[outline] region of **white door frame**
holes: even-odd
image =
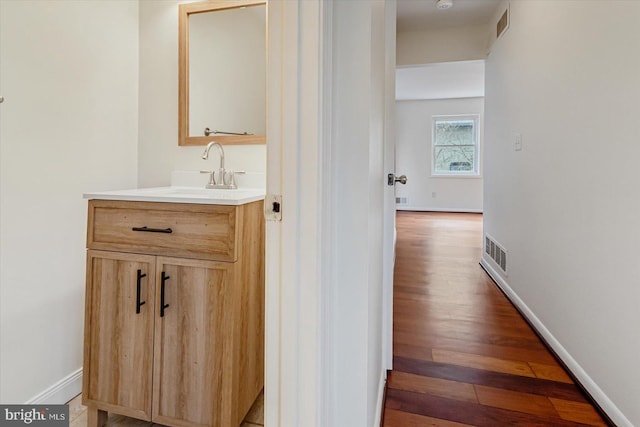
[[[326,289],[321,286],[322,278],[330,272],[330,257],[326,256],[330,238],[329,225],[327,183],[330,178],[329,144],[321,144],[330,125],[323,115],[323,97],[330,86],[323,79],[330,74],[330,53],[323,48],[330,45],[330,17],[331,3],[320,0],[270,1],[268,5],[267,122],[267,194],[282,194],[282,222],[266,222],[266,300],[265,425],[271,427],[324,426],[326,378],[323,368],[324,358],[329,346],[325,338],[324,305]]]
[[[395,258],[396,230],[395,185],[386,189],[384,197],[383,230],[383,297],[382,302],[383,318],[383,335],[382,340],[383,364],[387,370],[391,370],[393,365],[393,289]],[[396,27],[397,7],[396,0],[386,0],[385,5],[385,105],[384,130],[384,166],[386,172],[395,174],[395,141],[396,137],[395,120],[396,103],[395,98],[396,80],[395,76],[396,64]]]
[[[331,304],[339,290],[332,287],[335,271],[332,264],[332,210],[330,190],[341,180],[332,170],[331,134],[332,52],[332,2],[324,0],[271,0],[268,4],[267,119],[267,194],[282,194],[282,222],[266,222],[266,303],[265,426],[270,427],[326,426],[337,415],[332,413],[332,401],[339,397],[329,395],[339,380],[331,373],[332,358],[337,354],[329,328]],[[391,368],[391,322],[393,266],[392,259],[384,271],[383,322],[382,353],[384,367]],[[389,83],[384,94],[392,99],[386,101],[385,121],[393,120],[395,80]],[[395,68],[395,46],[385,59],[385,76],[393,75]],[[392,19],[395,30],[395,0],[390,0],[385,15],[385,25]],[[392,126],[385,128],[384,138],[394,138]],[[396,40],[393,33],[393,40],[385,39],[387,47]]]

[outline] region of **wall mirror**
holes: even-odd
[[[204,145],[213,140],[223,144],[264,144],[266,131],[266,1],[212,0],[179,5],[179,145]],[[209,135],[205,135],[207,127]]]

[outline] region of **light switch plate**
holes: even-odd
[[[514,147],[515,151],[521,151],[522,149],[522,139],[523,139],[521,134],[516,134],[515,137]]]

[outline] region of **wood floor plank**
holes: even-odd
[[[451,399],[479,403],[473,384],[459,382],[437,378],[427,377],[396,371],[391,373],[388,379],[388,387],[394,389],[430,394]]]
[[[483,405],[488,406],[516,411],[547,417],[556,418],[560,416],[547,397],[528,393],[518,392],[491,387],[476,385],[475,388],[479,403]]]
[[[399,212],[397,216],[397,255],[394,276],[394,370],[389,377],[384,427],[450,426],[460,424],[496,427],[506,425],[543,426],[598,425],[598,414],[545,345],[478,263],[482,255],[482,216],[477,214],[461,214],[418,212]],[[581,405],[587,405],[593,412],[583,410]]]
[[[607,424],[597,411],[590,404],[582,402],[577,402],[554,398],[549,399],[562,418],[566,420],[569,420],[594,426],[607,426]]]
[[[385,410],[384,426],[387,427],[475,427],[473,425],[454,422],[430,417],[400,411],[392,409]]]
[[[528,363],[535,374],[537,378],[547,379],[562,382],[569,383],[573,383],[573,381],[561,366],[558,365],[557,362],[554,364],[550,364],[538,363],[531,361]]]
[[[465,352],[492,357],[505,358],[513,360],[519,360],[537,363],[545,365],[553,365],[557,363],[553,356],[545,348],[535,349],[522,348],[520,347],[465,341],[444,336],[432,335],[430,338],[430,346],[424,346],[411,340],[409,343],[397,342],[394,348],[394,354],[404,357],[427,360],[433,360],[431,354],[432,347],[454,351]]]
[[[434,361],[468,367],[522,376],[535,378],[536,376],[530,367],[526,362],[509,360],[497,358],[440,349],[434,349],[432,353],[432,357]]]
[[[424,312],[422,313],[417,313],[412,316],[405,316],[399,315],[394,326],[395,330],[414,330],[418,327],[427,329],[436,329],[440,331],[446,331],[452,335],[467,335],[476,332],[489,331],[494,334],[499,334],[502,336],[518,338],[531,341],[537,343],[537,337],[533,336],[529,328],[519,325],[507,324],[513,317],[505,317],[491,321],[484,319],[465,319],[455,318],[451,315],[439,318],[437,314],[435,315],[431,312]]]
[[[434,336],[438,336],[448,338],[452,338],[463,341],[467,341],[471,343],[490,344],[494,345],[515,347],[534,350],[541,350],[545,347],[540,343],[530,339],[515,337],[508,337],[498,334],[491,333],[490,331],[478,331],[477,333],[469,332],[468,333],[452,332],[445,330],[430,330],[424,335],[416,335],[414,331],[398,329],[394,325],[394,341],[398,338],[401,342],[416,343],[420,343],[425,346],[431,343],[430,339]]]
[[[472,403],[453,400],[426,394],[390,389],[387,392],[387,402],[388,408],[420,415],[483,427],[510,426],[540,426],[575,427],[582,424],[560,418],[539,417],[535,415]]]
[[[502,373],[435,362],[416,360],[398,357],[394,357],[393,365],[395,371],[405,372],[423,376],[441,378],[459,382],[464,382],[472,384],[483,385],[515,391],[524,392],[576,401],[586,401],[581,392],[575,385],[528,377],[516,376]]]
[[[432,349],[429,347],[425,347],[418,345],[408,344],[396,342],[393,347],[393,353],[398,356],[422,360],[432,360]]]

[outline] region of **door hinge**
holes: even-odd
[[[264,210],[265,212],[265,220],[270,221],[282,221],[282,196],[269,194],[265,198]]]

